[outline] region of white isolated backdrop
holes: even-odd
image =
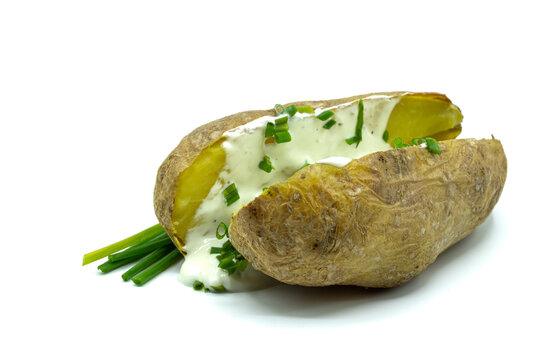
[[[537,344],[539,316],[538,273],[539,234],[536,230],[538,204],[536,142],[539,126],[538,11],[534,1],[269,1],[19,1],[0,1],[0,209],[2,232],[0,313],[1,317],[0,357],[4,359],[53,358],[57,359],[166,358],[252,358],[344,356],[362,358],[427,358],[512,357],[523,359],[540,357]],[[363,93],[393,90],[445,92],[461,109],[465,115],[463,137],[496,137],[502,140],[508,159],[508,177],[504,192],[492,215],[469,237],[446,252],[420,276],[404,286],[389,290],[367,290],[350,287],[304,288],[284,285],[258,292],[220,295],[198,293],[175,282],[179,265],[140,289],[122,281],[119,271],[102,277],[93,266],[81,267],[82,254],[119,240],[155,223],[151,196],[158,166],[184,135],[203,123],[243,110],[271,108],[273,104],[299,100],[338,98]]]

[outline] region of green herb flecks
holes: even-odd
[[[362,140],[362,131],[364,120],[364,105],[362,99],[359,100],[358,108],[357,121],[355,129],[355,135],[345,140],[347,144],[351,145],[356,143],[356,148]]]
[[[286,111],[286,110],[284,106],[280,104],[276,104],[274,107],[275,114],[278,116],[283,115]]]
[[[236,271],[241,271],[245,270],[246,266],[248,265],[248,261],[233,247],[228,239],[220,248],[212,247],[210,251],[211,254],[220,254],[215,257],[219,260],[218,267],[222,269],[231,275]]]
[[[383,134],[383,141],[388,142],[389,136],[389,134],[387,130],[385,130]]]
[[[431,138],[427,137],[429,138],[425,138],[426,144],[428,151],[434,154],[441,154],[441,151],[438,145],[438,143],[435,139]]]
[[[329,110],[325,110],[316,116],[319,120],[324,121],[325,121],[331,118],[334,114],[333,112]]]
[[[333,119],[330,120],[323,125],[324,130],[325,129],[329,129],[335,125],[336,123],[337,122]]]
[[[286,108],[286,111],[290,117],[292,117],[297,113],[298,109],[295,105],[291,105]]]
[[[228,186],[222,192],[226,202],[227,206],[229,206],[235,202],[240,199],[240,197],[237,189],[234,183],[233,183]]]
[[[314,109],[310,106],[309,105],[306,105],[302,106],[297,106],[297,109],[299,113],[306,113],[313,114],[315,113]]]
[[[227,225],[223,222],[220,222],[220,223],[216,229],[216,236],[218,239],[222,239],[226,236],[229,237],[228,229]]]
[[[287,131],[283,131],[279,132],[276,132],[274,136],[275,139],[277,144],[281,143],[290,142],[292,139],[291,134]]]
[[[259,162],[258,167],[262,170],[268,173],[269,173],[274,169],[275,169],[272,165],[271,161],[269,157],[265,155],[263,158],[263,160]]]

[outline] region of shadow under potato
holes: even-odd
[[[500,245],[500,241],[489,241],[493,238],[503,239],[497,232],[504,231],[504,225],[500,216],[494,211],[489,218],[471,234],[441,254],[434,263],[418,276],[410,281],[398,287],[386,289],[370,289],[352,286],[306,287],[287,285],[283,284],[272,288],[244,294],[242,302],[249,302],[242,307],[241,312],[247,311],[266,315],[271,314],[282,317],[313,318],[318,319],[348,314],[352,311],[359,314],[365,320],[386,318],[414,309],[451,288],[478,269]]]

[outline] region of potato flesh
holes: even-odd
[[[387,129],[389,136],[388,142],[393,146],[393,141],[396,137],[400,137],[403,143],[410,143],[413,138],[418,137],[432,137],[438,140],[444,140],[453,139],[457,137],[461,131],[461,122],[463,117],[458,107],[453,104],[444,96],[415,94],[404,95],[400,101],[394,108],[391,114],[388,122]]]
[[[403,95],[401,99],[396,105],[389,118],[387,128],[389,135],[388,143],[392,144],[395,137],[401,137],[404,142],[409,142],[415,137],[423,137],[430,136],[439,140],[452,139],[459,135],[461,128],[460,124],[462,116],[458,108],[449,101],[444,95],[420,94]],[[217,180],[226,162],[226,153],[221,144],[226,139],[222,138],[209,147],[202,151],[193,163],[179,175],[178,179],[174,205],[171,218],[175,232],[183,247],[185,239],[188,230],[195,226],[194,220],[197,210]]]
[[[193,164],[181,173],[177,182],[177,189],[172,217],[172,222],[179,239],[184,240],[188,229],[192,227],[193,219],[197,210],[205,198],[216,181],[226,162],[226,152],[221,145],[225,139],[222,138],[211,146],[202,151]]]

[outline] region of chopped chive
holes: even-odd
[[[292,117],[296,114],[298,110],[296,106],[295,105],[291,105],[286,108],[286,111],[290,117]]]
[[[275,132],[275,126],[272,122],[268,122],[266,125],[265,134],[265,138],[268,138],[274,136]]]
[[[217,247],[211,247],[210,252],[210,254],[221,254],[221,248]]]
[[[313,114],[315,113],[314,109],[311,106],[307,105],[303,105],[305,106],[298,106],[297,109],[299,113],[306,113]]]
[[[425,137],[426,144],[428,151],[434,154],[440,154],[441,152],[440,147],[439,149],[438,143],[435,139],[428,137],[426,139]]]
[[[383,141],[387,142],[389,137],[389,134],[387,130],[385,130],[383,134]]]
[[[140,242],[154,237],[161,234],[165,232],[159,223],[138,233],[123,240],[86,254],[83,257],[83,266],[88,264],[115,253]]]
[[[294,172],[297,172],[302,169],[310,165],[312,165],[306,160],[304,164],[305,165],[303,165]]]
[[[211,286],[212,289],[216,292],[225,292],[228,290],[222,285],[218,285],[220,286]]]
[[[226,236],[229,237],[228,231],[228,227],[227,226],[224,222],[220,222],[216,230],[216,236],[218,239],[222,239]],[[223,233],[220,233],[220,229],[223,229]]]
[[[274,107],[275,114],[278,116],[284,114],[286,110],[283,105],[279,104],[276,104]]]
[[[233,247],[228,239],[222,246],[221,248],[212,248],[210,253],[220,253],[215,257],[219,262],[218,267],[225,271],[231,276],[235,271],[243,271],[248,264],[247,260]]]
[[[144,254],[132,257],[123,259],[119,261],[113,261],[109,260],[105,262],[97,267],[102,273],[107,273],[117,269],[121,267],[139,260],[145,256]]]
[[[262,170],[268,173],[269,173],[274,169],[275,169],[272,165],[271,161],[269,157],[265,155],[262,161],[260,162],[259,163],[258,167]]]
[[[393,141],[396,149],[397,148],[409,147],[410,145],[406,143],[402,143],[402,139],[400,137],[396,137]]]
[[[423,144],[421,143],[426,143],[426,139],[422,138],[413,138],[411,142],[412,144],[417,146],[418,145]]]
[[[329,129],[336,124],[336,121],[333,119],[330,120],[323,125],[324,130],[325,129]]]
[[[291,140],[291,136],[289,132],[287,131],[279,131],[281,132],[276,132],[274,136],[276,141],[276,143],[281,143],[290,142]]]
[[[266,192],[268,189],[268,187],[263,187],[262,190],[264,192]]]
[[[364,120],[364,106],[363,101],[361,98],[359,101],[357,118],[357,122],[355,132],[355,136],[357,140],[356,145],[357,148],[359,144],[362,140],[362,131]]]
[[[193,284],[193,289],[197,291],[203,290],[205,287],[204,283],[203,283],[200,281],[195,281]]]
[[[329,110],[326,110],[324,111],[315,117],[323,121],[329,120],[328,119],[334,115],[334,113],[333,112]]]
[[[238,192],[234,183],[233,183],[228,186],[228,187],[224,189],[222,193],[225,198],[227,206],[229,206],[235,202],[240,199],[239,193]]]
[[[141,273],[131,279],[137,286],[141,286],[153,278],[161,273],[174,264],[180,260],[184,256],[176,249],[174,249],[158,261],[149,267]]]
[[[127,281],[161,259],[169,252],[174,249],[174,245],[171,244],[155,250],[143,258],[136,264],[127,271],[122,274],[122,280]]]
[[[167,234],[164,233],[144,243],[136,245],[132,247],[121,252],[115,254],[109,255],[108,259],[112,261],[119,261],[128,258],[141,255],[146,255],[155,250],[163,246],[171,244],[171,240]]]
[[[356,136],[351,137],[346,139],[345,140],[348,145],[351,145],[357,142],[357,140]]]
[[[288,117],[282,117],[275,120],[275,133],[289,130],[288,121]]]

